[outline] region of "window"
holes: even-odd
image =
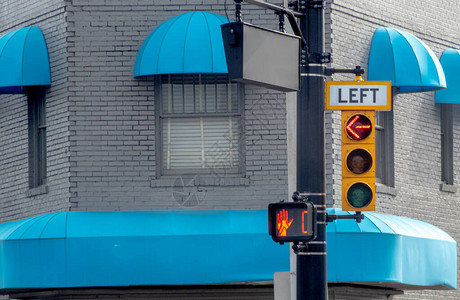
[[[159,142],[156,149],[159,154],[158,167],[161,175],[185,173],[207,173],[211,172],[226,173],[241,173],[241,160],[242,112],[241,96],[242,92],[239,84],[230,83],[227,75],[196,74],[194,75],[165,75],[160,77],[156,84],[158,113],[157,118]]]
[[[28,109],[28,128],[29,150],[29,188],[35,188],[46,183],[47,164],[46,159],[46,112],[45,89],[41,87],[31,87],[27,89]]]
[[[443,183],[450,185],[454,185],[453,155],[453,129],[452,108],[452,104],[441,104],[441,168],[441,179]]]
[[[376,127],[375,134],[375,143],[376,153],[375,157],[376,161],[376,182],[390,187],[394,187],[394,134],[393,115],[393,111],[376,111],[375,126]]]

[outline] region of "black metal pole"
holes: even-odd
[[[301,33],[307,38],[307,46],[303,50],[304,62],[301,68],[301,88],[297,101],[298,113],[297,129],[298,133],[297,140],[297,191],[305,193],[317,208],[317,237],[315,241],[310,242],[307,249],[297,255],[297,300],[311,299],[318,300],[328,299],[326,265],[326,223],[324,147],[324,68],[321,57],[324,52],[324,18],[323,1],[307,0],[300,0],[300,11],[306,13],[306,17],[300,19]]]

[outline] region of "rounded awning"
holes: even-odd
[[[182,14],[174,17],[164,22],[151,32],[142,45],[137,56],[134,68],[134,77],[147,75],[170,74],[199,73],[228,73],[220,25],[228,22],[227,18],[216,14],[196,11]]]
[[[39,27],[34,26],[32,27],[27,27],[15,30],[4,35],[0,39],[0,93],[22,93],[23,87],[30,86],[47,86],[51,85],[50,67],[47,46],[42,32]]]
[[[399,87],[399,92],[419,92],[446,88],[446,81],[442,66],[433,51],[421,40],[409,33],[403,30],[387,27],[380,27],[375,31],[370,48],[368,63],[368,80],[387,81],[392,81],[392,86]]]
[[[370,212],[364,212],[365,218],[361,223],[357,223],[353,220],[338,220],[327,225],[328,259],[328,282],[349,283],[388,287],[399,289],[436,289],[457,288],[457,243],[447,233],[435,226],[425,222],[404,217]],[[352,214],[336,209],[330,209],[328,213],[343,214]]]
[[[435,98],[435,103],[443,103],[460,104],[460,50],[452,49],[446,49],[443,53],[440,59],[440,62],[444,70],[447,86],[445,90],[436,91]]]
[[[264,281],[272,280],[275,272],[289,271],[289,244],[281,245],[274,243],[268,233],[267,209],[255,210],[138,211],[128,212],[64,212],[47,214],[18,221],[0,224],[0,290],[46,288],[137,286],[144,285],[186,285]],[[421,221],[401,217],[365,212],[366,217],[359,225],[352,220],[337,220],[327,226],[328,252],[328,281],[353,283],[402,289],[457,288],[457,244],[451,237],[437,227]],[[330,213],[344,213],[337,210],[329,210]]]

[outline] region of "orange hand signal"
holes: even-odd
[[[293,221],[293,219],[292,218],[289,222],[288,219],[288,212],[284,209],[277,213],[277,227],[279,235],[280,236],[286,236],[286,232],[287,230],[290,226]]]

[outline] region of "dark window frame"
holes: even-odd
[[[440,120],[441,124],[441,181],[445,184],[450,185],[454,184],[454,166],[453,153],[453,125],[452,104],[441,104]]]
[[[29,188],[35,188],[47,184],[47,160],[46,137],[46,131],[47,127],[46,120],[46,92],[44,87],[38,86],[28,87],[26,92],[28,104],[28,120],[29,160]]]
[[[391,111],[376,111],[375,128],[375,150],[376,154],[375,156],[376,182],[390,187],[395,187],[394,162],[394,119],[393,106]],[[392,95],[392,105],[393,103],[395,92],[393,88]]]

